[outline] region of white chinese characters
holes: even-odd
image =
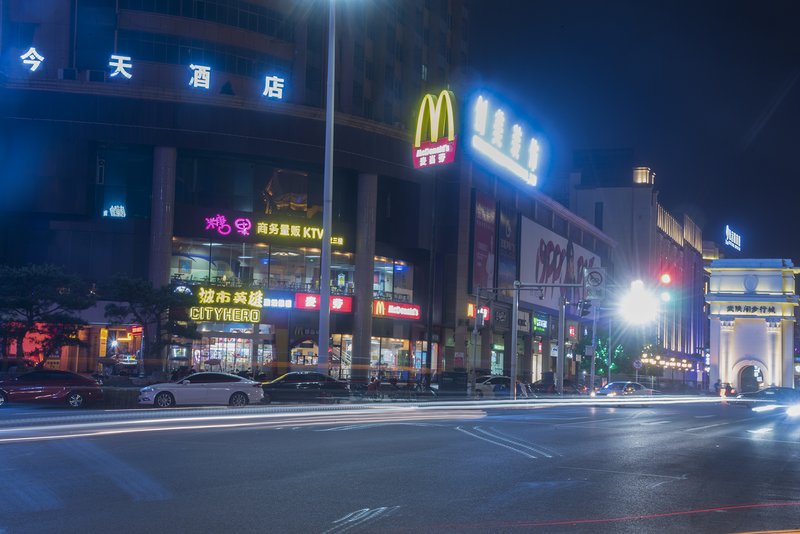
[[[41,64],[45,59],[42,55],[38,53],[34,47],[30,47],[27,51],[20,56],[23,63],[30,66],[30,71],[32,72],[36,71]]]
[[[277,76],[265,76],[265,87],[263,93],[264,96],[271,98],[282,99],[283,97],[283,91],[285,79]]]
[[[196,88],[210,89],[210,79],[211,67],[199,65],[190,64],[190,68],[193,73],[192,77],[189,81],[189,85]]]
[[[121,75],[127,79],[131,79],[132,75],[127,69],[132,69],[131,57],[112,54],[109,61],[108,66],[114,68],[114,70],[110,75],[111,78]]]

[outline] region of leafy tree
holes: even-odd
[[[105,292],[110,300],[115,301],[106,305],[105,314],[110,321],[116,323],[135,322],[143,327],[142,340],[143,340],[142,359],[145,367],[139,371],[162,369],[166,368],[165,348],[177,344],[177,338],[200,339],[196,323],[178,320],[179,313],[193,304],[193,300],[190,294],[175,292],[172,286],[155,287],[147,280],[118,275],[111,279]]]
[[[78,346],[83,344],[78,338],[78,331],[86,324],[80,316],[80,312],[92,306],[95,300],[85,283],[75,276],[67,273],[60,267],[52,265],[29,265],[21,267],[0,266],[0,336],[15,343],[17,360],[25,358],[24,345],[26,338],[34,345],[33,352],[42,353],[42,364],[50,357],[57,354],[65,346]]]

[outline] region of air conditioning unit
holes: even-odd
[[[66,68],[64,69],[59,69],[59,79],[64,80],[77,80],[77,70],[73,68]]]
[[[86,77],[87,81],[92,82],[105,82],[105,71],[99,70],[90,70],[86,72]]]

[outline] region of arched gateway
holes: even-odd
[[[718,380],[731,384],[739,391],[752,391],[770,385],[794,387],[793,345],[795,320],[794,311],[799,302],[795,290],[795,268],[789,259],[723,259],[713,261],[710,268],[711,275],[706,299],[710,307],[710,380],[712,385]]]

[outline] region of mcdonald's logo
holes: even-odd
[[[437,97],[431,94],[426,94],[420,104],[412,153],[415,169],[452,163],[455,157],[456,141],[456,130],[455,115],[453,103],[454,97],[452,91],[442,90]],[[428,137],[424,141],[423,137]]]
[[[378,316],[385,316],[386,312],[385,313],[385,308],[386,302],[381,300],[374,300],[373,303],[373,315]]]
[[[403,319],[420,319],[421,315],[421,309],[418,305],[412,304],[378,300],[373,300],[373,315],[377,317],[387,317]]]

